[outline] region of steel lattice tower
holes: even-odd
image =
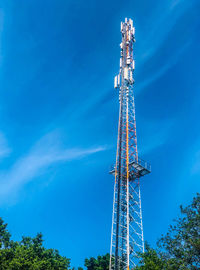
[[[138,158],[136,129],[135,110],[133,84],[134,84],[133,75],[135,64],[133,57],[133,45],[135,41],[135,29],[133,26],[133,21],[125,19],[125,22],[121,24],[122,41],[120,45],[121,49],[120,68],[119,75],[115,76],[114,85],[119,91],[119,114],[118,135],[116,161],[115,167],[110,171],[115,177],[113,207],[110,257],[110,270],[127,270],[132,269],[137,265],[138,259],[137,252],[144,252],[144,243],[142,217],[140,187],[140,177],[150,172],[151,170],[150,165]]]

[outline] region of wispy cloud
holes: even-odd
[[[139,37],[142,41],[138,50],[138,62],[136,66],[138,70],[138,74],[141,74],[142,80],[139,82],[137,82],[137,92],[140,92],[150,84],[157,80],[163,75],[172,67],[176,64],[182,55],[189,46],[191,44],[193,36],[191,35],[184,44],[180,43],[180,46],[174,46],[173,50],[170,50],[170,56],[166,57],[162,63],[159,60],[159,65],[156,65],[155,61],[157,58],[156,54],[163,50],[163,46],[168,43],[168,39],[171,33],[174,29],[175,25],[180,18],[193,7],[193,1],[176,0],[172,0],[170,1],[164,1],[159,5],[157,7],[151,18],[149,18],[149,26],[147,32],[143,31],[143,35]],[[143,68],[147,66],[153,66],[150,71],[146,76]]]
[[[106,150],[106,147],[102,146],[87,148],[63,148],[59,145],[57,133],[52,132],[46,135],[38,141],[26,155],[18,159],[11,169],[5,173],[2,173],[0,176],[1,181],[0,182],[0,187],[1,203],[3,198],[4,198],[19,191],[25,184],[29,182],[42,173],[51,165],[55,164],[59,162],[66,162],[74,160],[83,158],[89,155]]]
[[[196,153],[195,158],[193,165],[191,169],[191,173],[194,174],[200,174],[200,150]]]
[[[0,159],[6,157],[11,153],[11,149],[9,147],[6,139],[3,133],[1,131],[0,134]]]
[[[142,148],[139,149],[139,154],[144,155],[152,151],[166,143],[169,137],[175,122],[175,120],[168,119],[170,120],[165,120],[154,122],[148,122],[144,124],[145,128],[144,132],[142,135],[143,140],[141,145],[142,145]]]
[[[145,62],[157,52],[160,46],[162,46],[168,37],[169,34],[173,29],[178,20],[184,13],[188,11],[189,7],[192,7],[192,1],[176,0],[167,1],[169,0],[160,2],[160,6],[158,5],[155,10],[151,18],[149,18],[149,25],[148,30],[144,35],[143,42],[140,47],[141,59],[141,64],[145,64]]]
[[[175,56],[169,58],[167,62],[166,60],[166,63],[158,69],[155,69],[155,72],[141,82],[141,83],[139,82],[137,87],[137,91],[139,92],[143,89],[145,88],[152,83],[157,80],[163,75],[171,68],[177,63],[180,57],[185,51],[189,46],[191,44],[191,40],[187,40],[189,41],[185,43],[183,47],[180,48],[178,52],[177,52]]]
[[[190,171],[191,175],[199,175],[200,173],[200,141],[196,142],[195,142],[194,146],[193,146],[188,155],[191,158],[186,162],[188,163],[190,167]]]
[[[186,0],[172,0],[172,2],[170,4],[170,9],[172,10],[177,6],[185,1]]]

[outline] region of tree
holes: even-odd
[[[158,241],[158,245],[163,252],[163,254],[166,260],[170,260],[174,262],[178,265],[179,269],[193,269],[195,270],[200,268],[200,194],[197,192],[197,196],[193,198],[192,204],[184,208],[181,206],[180,208],[182,216],[179,219],[175,220],[175,225],[170,226],[168,233],[164,236]]]
[[[3,270],[61,270],[65,270],[69,269],[70,264],[70,260],[65,257],[61,256],[57,250],[51,249],[47,249],[43,247],[43,241],[41,233],[37,234],[35,238],[27,237],[22,237],[22,240],[18,242],[15,242],[10,239],[11,236],[7,229],[7,223],[6,225],[0,217],[0,269]]]
[[[7,223],[6,225],[0,217],[0,249],[4,248],[8,248],[10,244],[10,238],[11,236],[7,229]]]
[[[193,202],[188,206],[184,208],[182,206],[180,207],[181,213],[181,217],[175,220],[175,224],[173,226],[171,225],[166,235],[161,237],[157,244],[158,246],[158,251],[151,248],[147,244],[145,254],[140,254],[140,265],[135,269],[138,270],[140,269],[145,270],[164,270],[195,270],[200,269],[200,194],[197,194],[197,196],[193,198]]]
[[[165,268],[166,264],[165,261],[164,261],[157,251],[152,248],[146,243],[145,247],[145,251],[144,253],[140,253],[139,255],[141,259],[139,264],[140,265],[136,267],[135,270],[162,270],[167,268]]]
[[[87,268],[87,270],[108,270],[109,268],[109,262],[110,256],[111,255],[107,254],[103,256],[98,256],[97,259],[96,259],[92,257],[89,259],[85,259],[85,265]]]

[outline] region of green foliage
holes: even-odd
[[[163,254],[166,260],[170,260],[176,263],[178,269],[200,269],[200,194],[198,194],[193,200],[192,204],[184,208],[182,206],[180,207],[182,216],[179,219],[175,220],[175,225],[170,226],[168,233],[159,240],[158,245],[162,250],[164,250]]]
[[[152,249],[146,242],[146,250],[144,254],[141,253],[140,255],[141,259],[140,262],[140,266],[138,266],[134,269],[137,270],[160,270],[165,269],[165,263],[159,255],[156,250]]]
[[[8,248],[10,244],[10,238],[11,236],[7,229],[7,223],[6,225],[0,217],[0,249],[4,248]]]
[[[85,259],[85,265],[87,268],[87,270],[108,270],[109,268],[109,260],[110,256],[111,255],[107,254],[103,256],[98,256],[97,259],[96,259],[92,257],[89,259]]]
[[[158,245],[159,251],[154,250],[147,245],[146,250],[144,254],[140,254],[141,259],[140,264],[135,270],[144,269],[153,270],[195,270],[200,269],[200,194],[198,194],[193,200],[192,204],[185,208],[180,207],[182,216],[179,219],[175,220],[175,225],[170,226],[168,233],[164,236],[158,241]]]
[[[3,270],[64,270],[69,269],[70,260],[66,258],[61,256],[57,250],[51,249],[47,249],[43,247],[43,243],[42,234],[37,234],[35,238],[27,237],[22,237],[22,240],[19,242],[15,242],[10,239],[10,235],[7,229],[7,223],[6,225],[0,217],[0,269]]]

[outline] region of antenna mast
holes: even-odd
[[[119,75],[115,76],[114,83],[114,87],[119,90],[119,112],[118,135],[117,146],[116,163],[113,169],[109,172],[115,176],[113,206],[112,225],[110,255],[110,263],[109,270],[129,270],[138,264],[138,257],[137,252],[144,252],[144,243],[142,217],[140,186],[140,177],[141,177],[151,172],[151,167],[148,163],[138,158],[136,128],[135,109],[133,85],[134,85],[133,73],[135,68],[135,62],[133,56],[133,45],[135,41],[135,29],[133,26],[133,20],[125,18],[125,22],[121,22],[121,27],[122,41],[120,45],[121,49],[120,68]]]

